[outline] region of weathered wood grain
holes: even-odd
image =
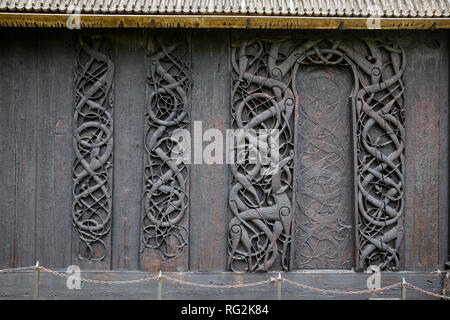
[[[39,299],[43,300],[60,299],[86,299],[90,300],[113,299],[139,299],[156,300],[158,296],[157,281],[154,280],[136,284],[94,284],[82,282],[80,290],[69,290],[66,286],[66,279],[41,271],[39,285]],[[163,278],[161,294],[163,300],[224,300],[277,300],[277,283],[268,283],[260,286],[236,288],[209,288],[177,283]],[[329,270],[321,272],[298,272],[282,273],[282,277],[299,283],[318,288],[327,289],[354,290],[366,290],[368,274],[348,271],[338,272]],[[183,273],[163,273],[171,278],[206,285],[219,285],[232,284],[237,285],[266,280],[272,277],[277,277],[277,273],[238,274],[226,272],[211,272],[205,273],[185,272]],[[341,295],[311,291],[283,282],[281,286],[281,299],[286,300],[323,299],[400,299],[400,288],[396,288],[375,294]],[[402,281],[403,276],[406,281],[426,290],[436,293],[441,293],[445,275],[434,272],[382,272],[381,277],[381,288]],[[0,275],[0,299],[31,299],[33,290],[33,271]],[[155,273],[151,273],[132,271],[82,271],[81,276],[88,279],[107,280],[135,280],[155,276]],[[407,300],[426,299],[438,299],[408,288],[407,293]]]
[[[37,125],[38,105],[37,100],[39,79],[38,74],[38,50],[38,30],[30,30],[17,36],[12,40],[14,48],[14,90],[16,111],[15,116],[15,141],[16,145],[15,188],[16,205],[15,212],[15,245],[14,266],[25,266],[34,265],[36,261],[35,251],[36,211],[37,147]]]
[[[411,39],[410,46],[405,48],[407,60],[405,78],[406,83],[405,94],[405,124],[406,134],[405,157],[406,170],[405,195],[406,204],[405,213],[405,270],[435,270],[438,266],[439,242],[439,159],[440,153],[439,104],[440,44],[435,34],[423,34],[418,38]]]
[[[0,42],[3,44],[0,53],[0,91],[0,177],[1,181],[0,188],[0,268],[12,266],[14,255],[14,235],[15,207],[15,152],[16,148],[15,141],[15,115],[16,111],[15,98],[13,87],[14,83],[14,53],[14,32],[2,30],[0,33]]]
[[[112,239],[112,269],[138,270],[139,266],[139,245],[141,229],[141,217],[142,171],[144,124],[143,120],[145,109],[145,46],[143,42],[145,38],[142,33],[136,33],[132,35],[125,33],[115,35],[115,102],[114,167],[113,210]]]
[[[72,146],[70,136],[72,109],[72,69],[75,51],[71,41],[72,36],[66,32],[60,30],[55,38],[55,33],[43,32],[39,33],[38,64],[38,88],[37,105],[38,103],[36,142],[37,153],[36,166],[36,258],[41,264],[53,267],[62,267],[70,264],[71,254],[70,238],[72,228],[70,219],[71,205],[71,170]]]
[[[225,270],[226,264],[228,218],[229,214],[228,203],[228,188],[229,172],[226,164],[206,164],[203,160],[203,164],[195,164],[191,166],[191,184],[190,253],[190,270],[206,271],[215,270]],[[229,126],[230,86],[229,31],[205,31],[192,33],[192,66],[193,70],[192,107],[191,121],[201,121],[203,132],[211,128],[220,130],[223,136],[222,143],[225,139],[225,131]],[[214,141],[203,141],[203,147]],[[227,158],[223,152],[223,162]]]
[[[439,163],[440,163],[439,170],[439,256],[438,267],[443,269],[446,262],[450,261],[449,240],[449,200],[450,196],[449,189],[449,140],[450,138],[449,129],[449,48],[448,33],[440,32],[440,86],[439,97],[440,101],[439,108],[439,133],[440,137],[439,144],[440,148]]]
[[[296,87],[299,98],[299,113],[296,117],[295,128],[296,140],[294,164],[294,176],[296,180],[295,210],[294,255],[294,269],[350,269],[354,267],[355,227],[353,201],[353,183],[354,175],[349,173],[353,172],[354,163],[352,141],[352,107],[348,97],[350,97],[354,80],[349,69],[345,67],[301,66],[296,75]]]

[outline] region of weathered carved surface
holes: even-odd
[[[294,107],[298,110],[299,98],[294,85],[298,67],[303,64],[342,65],[350,67],[354,80],[350,105],[352,109],[354,146],[354,172],[346,172],[347,176],[356,174],[357,187],[358,233],[359,267],[377,264],[383,269],[397,269],[400,265],[400,246],[403,232],[402,217],[404,206],[403,182],[404,152],[403,85],[402,79],[405,68],[405,59],[402,49],[392,42],[384,40],[345,41],[307,40],[247,41],[243,40],[234,45],[232,54],[233,76],[232,114],[235,128],[272,128],[277,126],[282,129],[280,171],[271,177],[260,177],[253,168],[242,165],[231,165],[233,178],[229,196],[229,203],[233,215],[229,227],[229,269],[243,271],[268,270],[272,267],[277,267],[277,260],[281,259],[279,264],[284,270],[288,268],[288,251],[291,241],[292,157],[292,118]],[[304,121],[297,110],[297,121]],[[308,181],[296,181],[297,185]]]
[[[296,208],[295,223],[293,268],[312,268],[349,269],[354,266],[354,253],[355,249],[353,198],[351,190],[353,186],[353,166],[351,124],[351,107],[350,98],[353,80],[349,69],[343,66],[335,67],[313,65],[300,67],[296,76],[296,86],[299,99],[299,116],[296,125],[297,145],[295,161],[296,193]]]
[[[113,86],[114,66],[112,61],[105,51],[104,41],[100,38],[85,38],[79,37],[80,46],[75,68],[75,105],[73,117],[73,146],[75,157],[73,168],[73,209],[72,213],[73,223],[79,235],[78,256],[80,260],[102,260],[107,256],[111,246],[105,239],[110,231],[111,225],[112,201],[111,197],[112,183],[113,124]]]
[[[177,163],[171,155],[176,142],[170,138],[175,129],[184,128],[189,128],[190,61],[188,45],[184,39],[156,37],[149,42],[149,50],[147,54],[147,84],[144,170],[144,182],[143,205],[144,209],[143,228],[143,242],[144,250],[150,250],[158,252],[163,263],[168,261],[180,255],[188,246],[189,235],[187,226],[189,201],[188,180],[188,168],[184,162]]]
[[[280,74],[279,70],[274,68],[277,56],[272,51],[271,43],[259,41],[242,42],[233,45],[232,52],[233,81],[232,96],[232,124],[234,129],[278,129],[280,133],[279,138],[280,153],[279,158],[279,170],[270,175],[262,173],[260,160],[256,165],[250,165],[246,162],[231,165],[232,180],[229,195],[229,204],[233,216],[229,224],[228,268],[234,271],[265,271],[281,268],[287,271],[289,262],[289,251],[291,239],[292,209],[292,198],[293,115],[295,102],[294,94],[289,86],[290,74]],[[250,150],[257,147],[255,142],[250,139],[245,141]]]
[[[403,237],[404,187],[404,141],[405,137],[404,124],[404,91],[403,76],[405,69],[405,59],[403,50],[391,42],[372,42],[366,41],[366,51],[362,48],[351,51],[345,50],[355,63],[357,74],[356,88],[353,103],[356,110],[357,122],[356,126],[357,148],[356,152],[357,160],[357,175],[358,191],[357,198],[359,217],[358,225],[359,249],[359,267],[363,268],[376,264],[383,270],[395,270],[401,267],[400,247]]]

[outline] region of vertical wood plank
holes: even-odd
[[[143,33],[132,33],[115,34],[115,101],[116,107],[115,111],[114,168],[113,213],[112,238],[112,269],[118,269],[137,270],[139,266],[139,244],[141,228],[141,221],[142,169],[144,126],[143,120],[145,101],[145,39]]]
[[[406,83],[405,96],[405,119],[406,139],[405,154],[406,172],[405,199],[406,203],[405,216],[405,270],[431,270],[436,269],[438,262],[439,240],[439,140],[439,89],[440,59],[439,44],[435,34],[421,34],[420,38],[410,38],[411,44],[406,50],[407,63],[405,78]]]
[[[190,269],[198,271],[225,270],[227,255],[227,236],[229,211],[228,206],[228,196],[229,172],[226,164],[203,164],[191,165],[191,207],[190,230]],[[208,129],[213,128],[220,130],[225,140],[225,130],[229,128],[230,88],[230,59],[229,55],[230,45],[229,41],[230,37],[228,31],[203,31],[192,33],[193,80],[192,99],[192,121],[202,121],[203,132]],[[203,142],[204,147],[211,142]],[[223,153],[223,160],[227,159]]]
[[[440,72],[440,107],[439,105],[440,112],[439,116],[440,154],[439,163],[440,161],[439,186],[439,263],[438,268],[442,269],[447,261],[449,261],[449,196],[450,198],[449,189],[449,109],[449,49],[448,32],[440,32],[440,57],[441,61]]]
[[[36,142],[37,126],[36,122],[38,110],[37,99],[39,78],[37,70],[38,62],[37,56],[38,38],[38,30],[25,30],[19,37],[14,39],[16,63],[15,62],[14,88],[16,112],[15,117],[16,163],[16,184],[15,188],[16,198],[15,223],[15,252],[14,263],[15,267],[35,265],[35,258],[36,192]]]
[[[13,85],[14,81],[15,49],[18,43],[13,41],[15,32],[8,29],[0,31],[0,43],[2,43],[2,48],[0,52],[0,92],[0,106],[1,110],[0,121],[0,177],[1,177],[0,190],[0,268],[13,266],[14,244],[15,188],[15,138],[14,134],[15,130],[15,98]]]
[[[36,144],[37,152],[37,170],[36,227],[36,259],[43,265],[50,267],[63,267],[70,265],[71,253],[70,237],[71,233],[71,196],[72,174],[71,170],[72,146],[70,142],[72,105],[72,69],[74,58],[74,50],[71,35],[64,31],[52,32],[41,31],[39,35],[39,49],[38,56],[39,68],[37,128]]]

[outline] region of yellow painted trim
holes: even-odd
[[[255,16],[217,15],[129,15],[107,14],[81,14],[80,19],[82,28],[197,28],[254,29],[357,29],[362,30],[373,29],[368,27],[367,18],[337,17]],[[47,27],[66,28],[69,14],[33,13],[0,12],[0,27]],[[450,29],[450,18],[379,18],[380,27],[375,29]]]

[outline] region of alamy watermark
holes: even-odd
[[[75,265],[70,265],[67,269],[66,273],[70,276],[67,277],[66,283],[66,287],[70,290],[77,289],[81,289],[81,270],[79,266]]]
[[[368,7],[367,12],[368,10],[369,17],[366,22],[367,28],[370,29],[381,29],[381,20],[382,8],[378,5],[380,4],[370,4]]]
[[[182,163],[187,164],[231,164],[254,165],[258,167],[261,175],[273,175],[279,170],[280,154],[280,131],[277,129],[263,129],[259,130],[249,129],[229,129],[225,130],[225,135],[220,129],[212,128],[203,131],[202,121],[193,121],[193,136],[190,130],[180,128],[171,133],[169,140],[175,145],[171,148],[171,153],[170,157],[177,165]]]
[[[69,15],[66,22],[66,25],[68,29],[81,29],[81,8],[78,6],[70,5],[67,10],[67,12]]]
[[[367,278],[366,283],[368,289],[380,289],[381,287],[381,271],[379,266],[375,265],[372,265],[367,268],[366,273],[370,273],[371,275]]]

